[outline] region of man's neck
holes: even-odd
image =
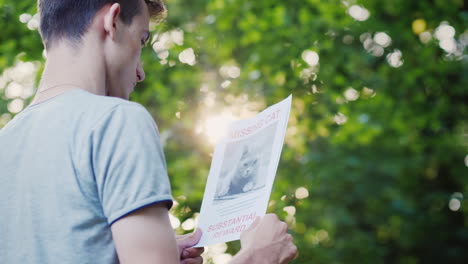
[[[53,47],[48,51],[46,64],[43,72],[38,90],[32,104],[38,103],[46,100],[58,95],[67,90],[79,88],[98,95],[106,95],[106,81],[104,60],[100,49],[90,41],[84,39],[79,48],[74,47],[65,41],[55,42]]]

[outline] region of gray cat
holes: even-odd
[[[254,189],[260,164],[260,160],[258,156],[255,152],[251,150],[245,145],[240,159],[234,170],[226,173],[224,177],[222,177],[218,183],[217,187],[216,198],[221,198],[225,196],[228,196],[247,192]]]

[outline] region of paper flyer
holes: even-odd
[[[219,243],[232,241],[240,239],[240,234],[249,227],[256,217],[265,215],[267,208],[282,149],[290,111],[292,97],[291,95],[282,101],[269,107],[252,118],[233,122],[229,127],[227,132],[215,147],[211,166],[206,185],[199,218],[198,226],[203,232],[201,239],[195,247],[201,247]]]

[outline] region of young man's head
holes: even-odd
[[[98,54],[102,58],[96,58],[96,61],[102,61],[104,70],[107,94],[127,99],[136,83],[144,79],[144,73],[140,60],[141,48],[149,38],[149,17],[160,17],[164,15],[165,9],[162,0],[38,0],[38,6],[40,17],[40,32],[46,49],[49,53],[57,46],[65,43],[77,50],[82,49],[84,45],[88,51],[99,50]],[[93,60],[88,62],[92,64]]]

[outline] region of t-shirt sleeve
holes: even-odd
[[[99,120],[92,131],[92,163],[97,189],[97,193],[101,202],[104,214],[109,224],[134,211],[151,204],[163,202],[169,209],[172,205],[172,199],[164,155],[161,146],[157,127],[149,113],[141,106],[135,103],[119,105]]]

